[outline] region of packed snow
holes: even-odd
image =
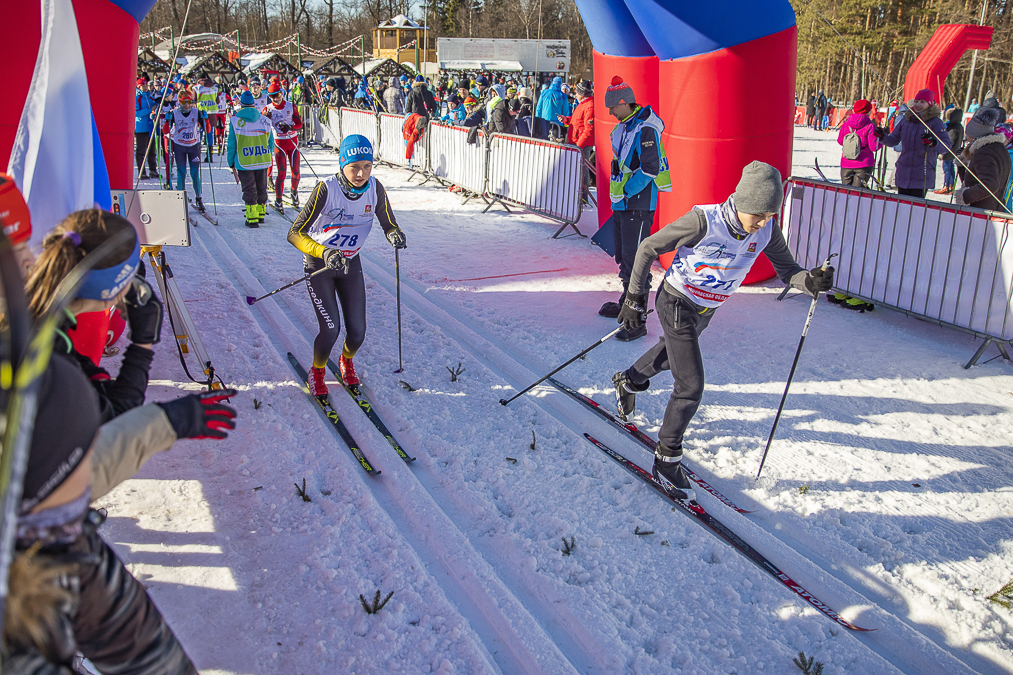
[[[302,276],[301,256],[285,239],[289,224],[271,209],[261,229],[245,228],[240,193],[227,168],[213,167],[219,227],[197,218],[192,246],[165,252],[217,371],[240,392],[238,428],[226,441],[181,441],[100,502],[110,516],[102,532],[157,603],[202,673],[791,673],[800,650],[824,665],[824,674],[1012,672],[1011,612],[985,599],[1013,577],[1013,465],[1013,369],[992,351],[970,371],[962,368],[978,344],[969,336],[881,309],[862,315],[820,302],[763,476],[754,478],[810,302],[797,294],[777,303],[777,280],[741,289],[719,313],[701,339],[708,382],[703,404],[687,435],[686,463],[750,514],[742,516],[698,490],[702,505],[822,601],[870,633],[851,632],[830,620],[618,466],[581,436],[587,431],[648,468],[651,454],[550,386],[541,386],[506,407],[497,404],[614,329],[596,310],[621,291],[614,261],[583,238],[549,239],[557,225],[536,215],[485,208],[399,169],[376,167],[409,243],[400,257],[404,372],[399,373],[394,253],[376,226],[363,250],[369,333],[354,362],[375,408],[416,462],[407,466],[331,378],[334,407],[381,475],[367,476],[296,379],[285,352],[308,366],[317,322],[301,285],[249,307],[245,300]],[[610,340],[557,377],[614,410],[611,375],[631,364],[662,332],[651,314],[648,338],[627,344]],[[148,400],[166,400],[199,387],[184,378],[167,324],[153,365]],[[832,179],[840,157],[835,135],[797,129],[794,174],[814,177],[813,156]],[[639,399],[634,423],[656,436],[672,386],[665,373]],[[338,170],[334,152],[316,149],[304,153],[319,175]],[[389,602],[374,615],[363,610],[378,590]],[[313,188],[313,171],[304,162],[301,192]],[[580,229],[591,235],[595,215],[588,211]]]

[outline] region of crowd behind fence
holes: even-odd
[[[582,213],[583,170],[581,148],[526,137],[501,134],[488,134],[483,130],[434,122],[430,122],[420,140],[415,144],[411,160],[407,159],[407,146],[402,129],[405,117],[398,115],[349,108],[313,110],[310,117],[313,121],[312,137],[324,145],[336,148],[346,135],[362,134],[374,145],[374,160],[408,168],[433,180],[460,188],[466,200],[476,198],[484,200],[489,208],[498,203],[508,210],[512,205],[543,215],[563,224],[553,236],[557,237],[570,226],[576,234],[583,236],[576,227]]]
[[[787,226],[788,244],[798,263],[806,267],[816,267],[831,253],[837,253],[835,284],[845,294],[978,337],[985,341],[965,367],[973,365],[989,345],[994,343],[1008,360],[1006,345],[1013,345],[1013,245],[1009,243],[1011,216],[958,205],[950,205],[808,179],[791,179],[781,219]]]

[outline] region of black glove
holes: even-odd
[[[288,133],[291,129],[290,125],[286,123],[282,123],[278,124],[278,130],[283,133]]]
[[[190,438],[195,439],[224,439],[228,436],[227,432],[235,429],[236,409],[220,402],[238,394],[235,389],[219,389],[185,396],[172,401],[156,404],[163,408],[178,439]]]
[[[937,142],[934,136],[927,130],[921,134],[921,140],[924,146],[933,147],[937,145]]]
[[[875,126],[873,131],[875,136],[879,139],[883,138],[887,134],[887,130],[884,128],[879,126]]]
[[[834,267],[829,267],[825,270],[821,267],[817,267],[809,271],[805,281],[806,290],[815,297],[820,293],[830,291],[833,285]]]
[[[642,327],[646,322],[645,304],[646,296],[634,294],[627,292],[618,316],[618,323],[623,324],[623,328],[629,331],[634,331]]]
[[[405,235],[403,233],[399,228],[395,228],[386,233],[386,237],[393,247],[397,249],[405,249],[407,248]]]
[[[347,271],[348,267],[348,262],[339,249],[328,249],[323,256],[323,260],[325,264],[329,269],[343,273]]]
[[[126,320],[129,327],[129,339],[136,344],[156,344],[160,342],[160,332],[163,316],[163,308],[161,302],[155,296],[151,287],[143,278],[143,264],[140,273],[132,280],[131,285],[124,298],[124,302],[126,309]]]
[[[610,170],[611,176],[617,179],[621,176],[621,173],[619,161],[616,159],[612,159],[610,166]]]

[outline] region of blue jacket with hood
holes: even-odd
[[[562,83],[562,77],[555,77],[548,89],[542,92],[537,104],[535,115],[537,117],[558,124],[557,115],[570,116],[572,112],[568,97],[561,91]]]

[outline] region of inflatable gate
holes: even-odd
[[[797,50],[796,18],[788,0],[711,0],[703,3],[672,0],[575,0],[594,48],[595,96],[595,135],[598,176],[607,177],[612,156],[609,136],[616,123],[603,103],[607,84],[617,74],[633,88],[638,103],[651,105],[665,123],[663,141],[670,165],[674,191],[660,194],[654,230],[686,213],[693,205],[721,202],[733,192],[744,166],[755,159],[772,164],[786,177],[790,174]],[[761,257],[747,278],[747,284],[774,276],[770,263]],[[605,223],[611,212],[606,199],[599,200],[599,223]]]

